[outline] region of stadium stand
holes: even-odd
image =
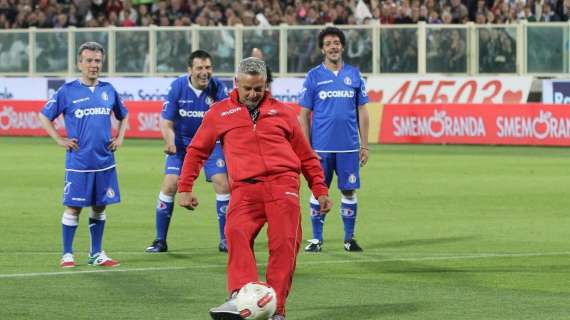
[[[157,1],[145,0],[0,0],[0,29],[36,27],[40,28],[91,27],[105,27],[113,25],[119,27],[147,26],[152,24],[162,26],[184,26],[193,25],[208,26],[241,24],[245,26],[258,25],[277,25],[284,23],[291,25],[321,25],[327,23],[333,23],[339,25],[352,24],[408,24],[424,21],[430,24],[459,24],[472,21],[478,24],[509,24],[525,20],[532,22],[568,21],[570,13],[570,0],[513,1],[505,0],[403,0],[397,1],[359,0],[328,1],[306,0],[289,1],[277,0],[247,0],[241,1],[219,0],[212,1],[198,0],[161,0]]]

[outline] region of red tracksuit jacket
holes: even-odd
[[[291,108],[274,99],[267,92],[260,104],[260,115],[254,124],[245,105],[239,103],[237,90],[233,90],[229,97],[213,105],[204,117],[202,124],[188,147],[178,186],[179,192],[191,192],[194,183],[204,162],[208,158],[215,146],[217,138],[221,140],[226,161],[230,183],[234,181],[242,181],[248,179],[264,179],[271,176],[290,173],[297,175],[302,172],[308,182],[313,195],[317,198],[322,195],[328,195],[328,190],[324,182],[324,175],[319,161],[303,134],[295,113]]]

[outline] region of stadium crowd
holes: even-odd
[[[465,23],[471,21],[479,24],[516,23],[521,20],[550,22],[551,21],[568,21],[570,14],[570,0],[396,0],[245,0],[241,1],[223,0],[28,0],[0,0],[0,29],[37,27],[38,28],[64,28],[69,26],[84,27],[104,27],[113,25],[120,27],[147,26],[152,24],[160,26],[186,26],[193,25],[208,26],[241,24],[246,26],[257,25],[266,26],[284,23],[291,25],[321,25],[327,23],[333,23],[338,25],[353,24],[401,24],[422,22],[440,24]]]

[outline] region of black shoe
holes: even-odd
[[[323,244],[323,242],[317,239],[312,239],[307,241],[310,243],[304,248],[304,251],[307,252],[316,253],[321,252]]]
[[[346,251],[353,252],[362,252],[363,250],[358,244],[355,239],[351,239],[344,242],[344,248]]]
[[[167,252],[168,250],[168,248],[166,240],[161,240],[157,239],[153,241],[153,242],[150,246],[145,249],[145,252],[152,253],[156,253]]]
[[[219,251],[219,252],[223,252],[227,253],[228,252],[227,243],[225,239],[223,240],[221,240],[218,247]]]

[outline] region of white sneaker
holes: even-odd
[[[101,251],[101,252],[89,257],[88,260],[88,264],[92,266],[112,267],[116,267],[120,265],[119,262],[108,257],[104,251]]]
[[[69,253],[67,253],[63,255],[60,261],[60,266],[63,268],[72,268],[76,266],[73,254]]]

